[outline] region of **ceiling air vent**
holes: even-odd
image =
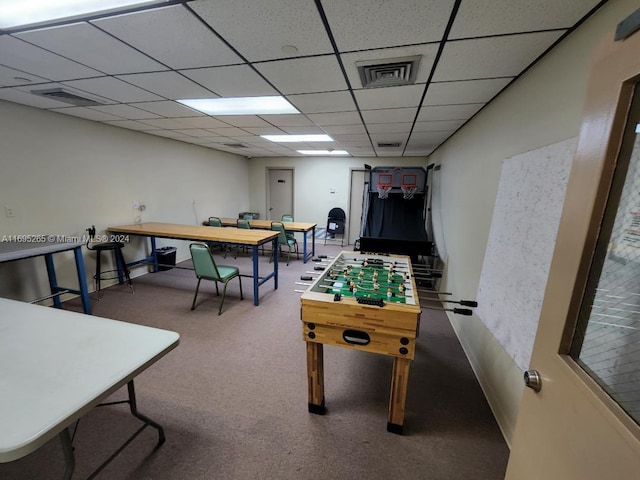
[[[355,64],[359,72],[363,88],[372,88],[409,85],[415,83],[419,62],[421,55],[404,57],[381,60],[359,61]]]
[[[31,90],[31,93],[37,95],[56,100],[78,106],[90,106],[103,105],[103,103],[94,99],[83,97],[60,88],[51,88],[53,89],[35,90]]]
[[[227,144],[222,144],[227,147],[238,148],[249,148],[245,145],[240,143],[225,143]]]
[[[403,144],[400,142],[386,143],[378,142],[377,145],[380,148],[398,148]]]

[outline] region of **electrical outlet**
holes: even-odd
[[[5,213],[7,218],[12,218],[16,216],[16,209],[13,207],[9,206],[5,206]]]

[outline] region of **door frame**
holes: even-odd
[[[521,403],[513,439],[506,479],[540,478],[587,479],[608,477],[623,478],[640,468],[640,428],[568,354],[586,286],[588,275],[609,193],[635,86],[640,80],[640,32],[622,41],[614,42],[612,33],[598,47],[592,67],[577,149],[573,162],[540,317],[530,368],[539,371],[543,385],[539,392],[525,388]],[[547,420],[552,410],[555,421]],[[564,442],[564,437],[570,438],[572,442]]]
[[[291,171],[291,214],[295,216],[295,168],[290,166],[285,167],[267,166],[265,168],[265,181],[266,185],[265,190],[266,195],[265,198],[265,211],[266,217],[270,217],[270,209],[271,205],[270,196],[270,174],[271,170],[287,170]],[[278,221],[281,219],[270,219],[274,221]],[[269,218],[265,218],[268,220]]]

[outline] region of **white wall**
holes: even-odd
[[[266,214],[267,196],[266,189],[268,177],[266,168],[294,168],[294,215],[297,221],[317,223],[319,228],[325,228],[329,210],[334,207],[339,207],[348,212],[349,206],[350,171],[355,168],[360,170],[367,164],[373,166],[412,166],[427,167],[426,157],[407,157],[403,158],[393,157],[372,158],[368,157],[278,157],[276,158],[254,158],[250,160],[250,181],[251,193],[250,197],[251,211],[258,211],[262,218],[268,218]],[[335,189],[335,193],[330,193],[330,189]]]
[[[161,137],[123,129],[65,115],[0,101],[0,236],[15,234],[48,234],[61,235],[84,234],[87,227],[94,224],[99,233],[109,226],[134,223],[137,214],[133,208],[133,200],[145,204],[148,209],[142,213],[142,220],[192,224],[199,223],[210,215],[233,216],[249,207],[249,161],[243,157]],[[49,294],[44,261],[43,257],[0,265],[0,296],[28,300]],[[54,255],[61,285],[77,286],[72,253]],[[147,240],[134,239],[125,249],[125,255],[130,262],[145,253]],[[178,260],[189,258],[187,243],[165,240],[157,243],[179,246]],[[90,277],[95,267],[94,254],[84,250],[85,264]],[[16,217],[9,218],[5,215],[5,206],[13,207]],[[145,267],[134,270],[134,275],[146,272]]]
[[[596,43],[605,35],[612,35],[615,25],[639,7],[636,0],[612,0],[470,122],[428,159],[441,165],[442,193],[442,222],[448,255],[447,274],[444,288],[462,298],[473,298],[477,292],[500,175],[502,161],[506,158],[576,136],[579,132],[592,51]],[[507,441],[511,440],[523,387],[522,373],[478,317],[451,317],[452,323],[485,392]]]

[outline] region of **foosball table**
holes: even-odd
[[[329,264],[319,268],[322,272],[301,296],[301,319],[303,323],[303,335],[307,348],[307,365],[309,398],[308,407],[311,413],[326,414],[324,391],[323,344],[332,345],[394,357],[391,385],[387,430],[401,435],[403,428],[410,362],[414,357],[416,339],[418,335],[421,310],[409,256],[383,255],[343,251]]]

